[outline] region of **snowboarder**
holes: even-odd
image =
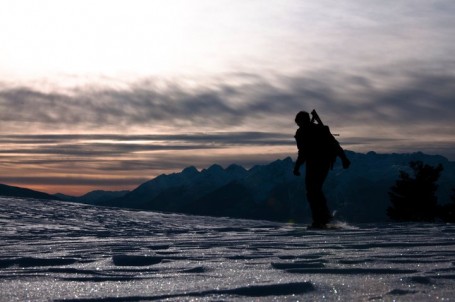
[[[350,165],[350,161],[346,156],[344,151],[336,139],[330,132],[329,127],[324,125],[317,114],[314,109],[311,113],[313,117],[310,121],[310,113],[303,111],[299,112],[296,116],[295,121],[299,128],[296,133],[295,137],[298,150],[298,157],[295,163],[294,170],[294,175],[300,176],[299,168],[306,162],[306,177],[305,182],[307,194],[307,198],[312,212],[312,227],[317,228],[324,228],[331,221],[333,217],[328,209],[327,202],[322,189],[325,180],[337,157],[341,157],[343,168],[347,169]]]

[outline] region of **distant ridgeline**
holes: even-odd
[[[75,197],[59,194],[50,198],[98,205],[189,214],[284,221],[308,222],[310,212],[306,199],[304,172],[299,178],[292,174],[294,162],[289,157],[283,160],[278,160],[266,165],[259,165],[247,170],[237,164],[224,168],[216,164],[200,171],[193,167],[188,167],[181,172],[168,175],[161,175],[142,184],[132,191],[109,192],[105,191],[94,191],[80,197]],[[442,164],[443,170],[438,181],[437,195],[439,204],[448,204],[455,184],[455,163],[441,156],[420,153],[406,154],[379,154],[372,152],[362,154],[346,151],[352,163],[351,167],[347,170],[342,169],[341,164],[337,163],[327,178],[324,188],[331,209],[337,211],[336,215],[337,219],[353,222],[371,222],[388,221],[387,209],[390,205],[389,191],[398,179],[401,171],[410,172],[409,162],[419,161],[432,166]],[[0,195],[19,196],[14,194],[14,187],[0,186]],[[28,191],[18,191],[22,197],[41,198],[50,199],[48,194],[28,196]]]
[[[52,200],[59,199],[52,195],[45,193],[28,189],[13,186],[3,185],[5,184],[0,184],[0,196],[7,196],[23,198],[43,199]]]
[[[189,167],[178,173],[163,175],[144,183],[134,190],[119,198],[97,202],[98,205],[114,206],[139,209],[203,215],[287,221],[309,221],[309,211],[304,183],[304,173],[299,177],[292,175],[293,163],[291,157],[264,165],[259,165],[247,170],[237,165],[231,165],[225,169],[217,164],[200,171],[193,167]],[[441,156],[427,155],[419,152],[411,154],[379,154],[372,152],[361,154],[347,151],[347,155],[352,162],[350,169],[344,170],[339,162],[329,174],[324,187],[331,209],[336,210],[338,219],[354,222],[372,222],[388,220],[387,209],[390,205],[388,192],[399,176],[399,171],[410,171],[409,161],[421,161],[430,165],[442,164],[444,169],[438,182],[439,187],[437,193],[439,203],[444,204],[449,202],[452,189],[455,185],[455,162],[451,162]]]

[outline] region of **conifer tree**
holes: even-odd
[[[435,167],[425,164],[420,161],[411,161],[409,164],[413,172],[413,178],[407,172],[401,171],[399,178],[389,191],[390,200],[392,205],[387,210],[387,214],[391,219],[399,221],[434,221],[437,215],[438,207],[436,193],[437,187],[436,183],[443,169],[441,164]]]
[[[451,202],[440,207],[440,213],[439,215],[442,220],[446,222],[450,222],[454,223],[455,221],[455,188],[452,189]]]

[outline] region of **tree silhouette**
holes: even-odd
[[[419,161],[411,161],[409,164],[414,173],[412,178],[407,172],[401,171],[399,178],[389,191],[389,195],[392,206],[387,209],[387,214],[391,219],[399,221],[433,221],[436,217],[438,210],[437,198],[435,194],[438,186],[435,184],[439,177],[443,169],[440,163],[436,168]]]

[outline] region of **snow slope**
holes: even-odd
[[[274,301],[318,300],[367,301],[383,300],[418,301],[450,300],[455,296],[455,226],[442,224],[340,224],[342,229],[321,231],[307,230],[305,226],[273,222],[154,213],[49,201],[6,198],[0,199],[0,238],[3,246],[0,252],[0,301],[150,301],[167,299],[171,301],[199,300]]]

